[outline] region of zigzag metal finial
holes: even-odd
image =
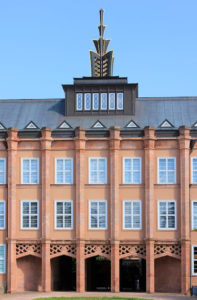
[[[98,26],[99,32],[99,39],[93,41],[97,52],[95,53],[94,51],[90,51],[91,67],[91,73],[92,77],[107,77],[112,76],[113,72],[113,63],[114,59],[113,54],[113,50],[107,52],[108,44],[109,46],[110,39],[104,39],[104,33],[106,26],[103,25],[104,10],[102,9],[99,11],[100,15],[100,26]]]

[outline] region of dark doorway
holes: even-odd
[[[99,256],[97,256],[87,259],[86,260],[86,290],[89,291],[110,291],[111,287],[111,263],[107,258]]]
[[[140,258],[141,259],[131,259],[133,260],[128,259],[124,259],[120,260],[120,290],[122,291],[141,292],[145,292],[146,290],[146,262],[145,260]]]
[[[55,291],[76,291],[76,259],[66,256],[59,256],[61,257],[53,258],[51,261],[51,266],[52,286],[52,290]]]

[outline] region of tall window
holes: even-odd
[[[84,102],[85,100],[85,106],[84,104],[85,108],[84,106],[85,110],[91,110],[91,93],[85,93],[85,97]]]
[[[5,201],[0,201],[0,229],[5,229]]]
[[[137,201],[135,200],[131,201],[129,200],[125,200],[127,201],[123,201],[123,229],[141,229],[141,201]]]
[[[37,201],[21,201],[21,228],[24,229],[38,229],[39,227],[39,202]]]
[[[22,158],[22,184],[38,184],[39,182],[39,159],[37,158]]]
[[[197,275],[197,245],[193,245],[192,248],[192,275]]]
[[[107,93],[101,93],[101,110],[107,110]]]
[[[115,110],[115,93],[109,93],[109,110]]]
[[[171,230],[176,229],[176,202],[174,201],[165,201],[161,200],[163,201],[158,201],[158,228],[160,229],[164,229]]]
[[[117,93],[117,110],[123,110],[124,106],[123,101],[123,93]]]
[[[123,158],[123,183],[126,184],[140,184],[141,182],[141,158],[131,158],[127,157],[129,158]]]
[[[107,182],[107,159],[105,158],[89,158],[89,183],[92,184],[106,184]]]
[[[6,159],[4,158],[0,158],[0,184],[5,184],[6,182]]]
[[[194,230],[196,229],[197,231],[197,201],[192,201],[192,229]]]
[[[83,94],[81,93],[77,93],[76,96],[76,110],[81,111],[83,110]]]
[[[92,229],[107,229],[107,201],[103,200],[99,201],[95,201],[91,200],[93,201],[89,201],[89,228]]]
[[[73,206],[72,201],[56,201],[55,204],[55,228],[58,229],[72,229],[73,227]]]
[[[99,110],[99,93],[93,93],[93,105],[92,106],[93,110]]]
[[[191,177],[192,177],[191,179],[191,183],[196,184],[197,182],[197,157],[192,157],[191,162],[191,174],[192,172]]]
[[[167,158],[163,157],[164,158],[158,158],[158,183],[161,184],[175,184],[176,182],[176,158],[172,157]]]
[[[71,158],[56,158],[55,163],[56,164],[55,169],[56,169],[55,174],[55,183],[58,184],[72,184],[73,182],[73,159]]]
[[[0,246],[0,274],[2,274],[6,273],[6,245],[2,244]]]

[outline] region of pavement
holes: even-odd
[[[113,297],[111,296],[119,297],[142,298],[162,300],[190,300],[197,299],[197,297],[186,296],[179,294],[170,294],[158,293],[151,295],[153,294],[141,293],[130,293],[126,292],[122,293],[100,292],[87,292],[83,293],[71,292],[51,292],[47,293],[41,292],[22,292],[24,293],[3,294],[0,295],[0,300],[14,300],[12,299],[21,300],[32,300],[36,298],[57,297],[63,297],[61,296],[68,297]]]

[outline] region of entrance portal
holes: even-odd
[[[120,262],[120,291],[145,292],[146,290],[146,262],[145,260],[140,258],[139,259],[135,258],[137,259],[121,259]]]
[[[110,291],[111,287],[111,263],[107,258],[99,256],[98,256],[86,259],[86,290],[89,291]]]
[[[55,291],[76,291],[76,259],[66,256],[62,256],[54,258],[51,261],[51,266],[52,286],[52,290]]]

